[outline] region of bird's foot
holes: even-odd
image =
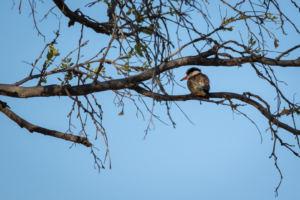
[[[209,96],[207,94],[204,96],[200,95],[196,95],[192,93],[189,95],[191,95],[195,97],[203,97],[201,98],[209,100]]]

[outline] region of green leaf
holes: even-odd
[[[142,47],[142,51],[147,51],[145,50],[149,47],[146,45]]]
[[[232,31],[234,26],[229,26],[231,27],[227,28],[228,31]]]
[[[54,51],[53,52],[53,53],[55,56],[59,56],[56,54],[60,54],[58,53],[59,49],[58,49]]]
[[[158,22],[156,23],[157,27],[161,29],[161,28]]]
[[[52,46],[54,45],[49,45],[49,50],[52,51],[56,49]]]
[[[135,49],[137,53],[138,53],[140,57],[144,57],[142,52],[140,48],[141,42],[139,45],[135,45]]]
[[[131,55],[127,55],[120,57],[120,59],[126,59],[131,58]]]
[[[132,13],[135,17],[136,18],[138,18],[139,15],[138,15],[137,11],[133,10]]]
[[[231,17],[227,19],[228,18],[224,17],[223,20],[222,24],[226,24],[230,22],[235,18],[233,17]]]
[[[50,50],[47,54],[47,59],[50,60],[53,56],[53,52],[51,51]]]
[[[139,25],[135,24],[133,24],[134,29],[135,28],[139,28]]]
[[[146,31],[140,31],[143,33],[150,35],[151,35],[153,34],[149,31],[145,30]]]
[[[129,55],[131,55],[132,54],[134,49],[132,47],[130,51],[129,50]]]
[[[148,28],[151,30],[153,30],[154,26],[155,25],[151,24],[150,25]]]
[[[173,8],[169,7],[171,17],[172,15],[173,17],[172,9]]]

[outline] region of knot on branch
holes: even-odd
[[[84,137],[77,137],[81,140],[77,142],[80,143],[86,146],[86,147],[90,147],[93,145],[89,142],[88,138]]]
[[[7,108],[11,108],[7,105],[7,103],[0,100],[0,105],[3,109],[7,107]]]

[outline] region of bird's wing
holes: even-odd
[[[195,78],[195,82],[198,88],[198,89],[202,89],[207,90],[207,93],[210,89],[210,83],[209,78],[204,74],[199,75],[201,76],[196,76]]]

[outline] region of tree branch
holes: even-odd
[[[82,137],[64,133],[53,130],[47,129],[30,123],[20,117],[5,106],[2,106],[1,100],[0,102],[0,111],[3,113],[12,120],[18,124],[21,128],[25,127],[29,132],[37,132],[46,135],[62,139],[76,143],[81,144],[87,147],[91,147],[92,145],[86,137]]]
[[[240,100],[253,106],[258,110],[271,122],[279,127],[284,129],[294,134],[295,135],[300,135],[300,130],[293,128],[286,124],[281,122],[277,119],[263,106],[259,103],[249,98],[245,95],[236,94],[236,93],[223,92],[220,92],[216,93],[210,93],[209,98],[216,98],[235,99]],[[137,92],[144,95],[155,99],[159,101],[178,101],[197,100],[206,101],[206,99],[202,97],[200,97],[193,95],[168,95],[170,96],[154,93],[152,91],[148,91],[138,86],[136,86],[131,89],[133,89]]]
[[[281,60],[277,61],[274,59],[262,57],[251,56],[245,57],[241,57],[229,59],[223,59],[205,58],[208,56],[212,55],[214,51],[208,51],[203,53],[196,56],[192,56],[184,57],[167,62],[164,62],[156,67],[142,72],[136,75],[121,79],[117,79],[104,82],[99,82],[96,84],[88,84],[70,87],[69,91],[72,96],[86,95],[91,93],[109,90],[115,90],[133,87],[137,83],[147,80],[151,79],[153,77],[154,69],[156,74],[159,74],[165,71],[184,66],[190,65],[207,66],[237,66],[245,63],[252,62],[258,62],[258,63],[276,66],[291,66],[300,67],[300,59],[292,60]],[[67,96],[62,86],[58,85],[41,86],[31,87],[24,87],[16,86],[5,84],[0,84],[0,95],[22,98],[34,97],[47,96]],[[54,72],[50,74],[54,74]]]
[[[61,11],[64,15],[70,19],[70,21],[77,22],[87,27],[92,28],[95,32],[99,33],[103,33],[109,35],[111,34],[111,30],[104,27],[105,26],[100,26],[100,23],[93,22],[90,20],[89,20],[83,16],[81,16],[75,11],[76,12],[71,11],[67,5],[65,4],[63,0],[52,0]],[[111,23],[107,23],[108,26]],[[104,22],[103,25],[105,24]]]

